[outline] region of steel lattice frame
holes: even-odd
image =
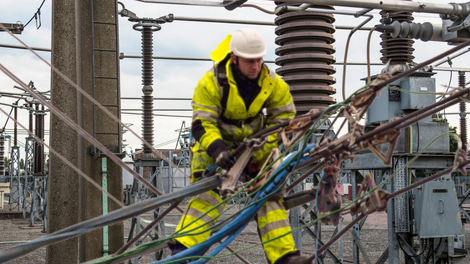
[[[19,163],[20,156],[19,147],[15,146],[11,150],[11,157],[9,167],[10,167],[9,171],[10,179],[10,188],[9,211],[22,211],[22,204],[23,192],[22,194],[23,187],[21,181]]]
[[[35,143],[35,139],[31,137],[27,137],[25,144],[25,153],[24,176],[23,200],[23,205],[22,209],[23,213],[23,219],[31,215],[33,204],[32,200],[35,198],[34,191],[34,182],[35,180],[33,176],[34,172],[34,163]]]
[[[143,176],[144,168],[151,169],[151,175],[147,180],[159,190],[165,193],[162,182],[162,178],[163,164],[162,160],[153,160],[149,163],[154,166],[146,166],[148,165],[146,161],[138,160],[134,163],[134,170],[142,176]],[[134,180],[132,188],[132,204],[147,200],[155,196],[146,186],[144,186],[141,182]],[[140,246],[146,238],[150,238],[152,240],[159,239],[161,234],[161,236],[165,237],[165,228],[164,221],[162,220],[145,234],[136,241],[133,246]],[[128,238],[128,242],[143,229],[140,219],[137,217],[132,219],[130,232]],[[166,251],[155,252],[155,255],[149,254],[147,255],[156,261],[166,257]],[[158,217],[161,211],[163,213],[163,205],[160,208],[153,210],[154,219]],[[138,264],[140,258],[134,258],[127,263],[131,264]]]

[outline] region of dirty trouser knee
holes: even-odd
[[[283,199],[273,202],[268,201],[260,209],[257,214],[258,231],[262,242],[267,241],[276,237],[287,233],[291,231],[291,229],[287,213],[282,203]],[[295,245],[292,234],[290,233],[284,236],[263,244],[265,253],[270,263],[274,263],[278,259],[287,253],[296,251]]]
[[[176,229],[176,231],[183,229],[183,231],[193,230],[189,233],[199,233],[197,234],[174,238],[179,242],[188,248],[192,247],[207,240],[211,233],[210,227],[214,226],[218,219],[217,216],[222,212],[226,204],[222,204],[215,209],[209,212],[210,209],[220,203],[222,200],[216,192],[212,191],[208,191],[198,195],[190,201],[182,218]],[[202,216],[205,212],[208,212],[206,215]],[[200,217],[201,219],[195,220]]]

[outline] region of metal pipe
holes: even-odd
[[[151,3],[170,4],[186,5],[201,6],[205,6],[222,7],[224,6],[223,1],[216,2],[212,1],[196,0],[187,1],[189,0],[138,0],[136,1],[147,3]]]
[[[465,68],[449,67],[436,67],[432,66],[429,68],[433,71],[447,71],[464,72],[470,72],[470,68]]]
[[[29,49],[23,46],[17,45],[4,44],[0,44],[0,47],[9,48],[25,49]],[[29,47],[32,49],[38,51],[44,51],[49,52],[52,50],[49,48],[33,47]]]
[[[151,109],[151,111],[192,111],[192,109]],[[123,109],[120,111],[143,111],[143,109]]]
[[[470,14],[470,7],[468,3],[457,4],[455,3],[442,4],[417,2],[399,1],[390,1],[382,0],[384,1],[368,0],[304,0],[303,2],[307,4],[340,6],[386,10],[390,11],[413,12],[444,14],[462,16],[466,16]],[[285,0],[282,2],[291,3],[297,3],[299,0]]]
[[[153,100],[192,100],[192,98],[153,98]],[[121,97],[121,100],[141,100],[141,97]]]
[[[369,8],[365,8],[363,9],[362,9],[356,12],[355,17],[358,17],[366,14],[372,10],[374,10]]]
[[[186,57],[166,56],[152,56],[153,59],[174,60],[183,60],[204,61],[211,61],[213,60],[209,58],[195,57]],[[127,58],[131,58],[140,59],[143,57],[140,55],[126,55],[123,53],[121,53],[120,58],[122,59]],[[367,65],[367,63],[359,62],[348,62],[347,65]],[[374,62],[375,63],[370,63],[370,65],[379,66],[383,66],[383,64],[382,63]],[[343,66],[343,62],[335,62],[337,63],[333,63],[333,65]],[[264,60],[265,63],[275,63],[275,60]],[[355,27],[350,27],[351,30],[355,29],[353,28]],[[356,29],[359,30],[364,29],[362,28],[360,29]]]
[[[192,116],[188,116],[172,115],[167,115],[157,114],[153,114],[153,116],[168,117],[185,118],[192,118]],[[132,115],[143,115],[140,113],[135,113],[121,112],[121,114]]]
[[[175,16],[173,17],[174,21],[181,21],[200,22],[221,23],[242,24],[258,25],[271,26],[275,26],[274,22],[268,21],[263,21],[243,20],[224,19],[210,18],[201,18],[189,17],[179,16]]]
[[[445,115],[460,115],[461,113],[461,112],[447,113],[446,111]],[[470,114],[470,112],[465,112],[465,114]]]
[[[470,51],[470,47],[469,49],[463,51],[458,53],[458,54],[451,56],[444,60],[435,64],[433,67],[436,67],[441,65],[447,62],[464,54]]]

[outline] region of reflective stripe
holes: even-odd
[[[262,119],[258,116],[259,117],[252,121],[251,123],[246,125],[246,126],[248,130],[249,131],[258,132],[259,128],[260,129],[262,128],[259,126],[263,125],[260,123],[262,123]]]
[[[225,133],[226,132],[236,132],[237,130],[237,126],[230,124],[228,124],[222,121],[219,121],[219,125],[222,131],[223,129]]]
[[[208,203],[213,206],[217,206],[222,200],[219,201],[219,200],[211,195],[206,193],[203,193],[196,196],[195,199],[199,199],[203,201]],[[224,209],[224,208],[222,205],[217,207],[218,213],[221,214]]]
[[[192,104],[193,109],[194,107],[195,106],[208,109],[213,111],[217,113],[220,113],[221,111],[221,109],[217,107],[207,106],[199,104],[193,101],[192,100],[191,106]]]
[[[268,73],[270,77],[274,80],[276,79],[276,74],[274,70],[273,70],[269,67],[265,65],[268,70]]]
[[[200,217],[200,216],[204,214],[204,213],[195,208],[192,208],[192,207],[187,210],[186,215],[190,215],[194,217],[196,219]],[[212,227],[214,225],[215,225],[216,220],[214,221],[212,221],[213,218],[206,214],[206,215],[199,219],[207,224]]]
[[[282,209],[285,210],[285,209],[282,203],[278,202],[267,202],[265,207],[263,207],[259,210],[257,214],[258,218],[260,218],[266,216],[267,212],[273,211],[278,209]]]
[[[286,112],[294,112],[295,110],[295,106],[293,102],[287,105],[274,108],[268,108],[267,111],[267,116],[277,116]]]
[[[215,114],[210,112],[204,111],[193,111],[192,119],[194,120],[198,118],[202,118],[208,120],[216,121],[218,120],[218,116]]]
[[[265,236],[268,232],[281,228],[288,227],[290,227],[290,224],[288,219],[284,219],[282,220],[281,220],[269,223],[262,228],[259,229],[261,237]]]

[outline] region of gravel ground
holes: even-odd
[[[387,217],[386,213],[377,213],[369,216],[361,232],[361,240],[368,253],[370,260],[375,263],[387,246]],[[4,249],[12,247],[22,241],[26,241],[36,239],[45,235],[42,231],[42,225],[39,224],[34,227],[28,227],[28,221],[19,219],[17,220],[0,220],[0,249]],[[260,242],[256,230],[256,222],[251,222],[248,227],[240,235],[230,246],[232,249],[237,250],[248,247]],[[28,264],[45,263],[45,259],[46,251],[44,247],[9,263],[17,264]],[[242,252],[239,254],[254,264],[259,263],[266,263],[265,254],[259,246]],[[343,256],[345,264],[352,261],[352,236],[348,231],[343,238]],[[303,238],[303,254],[313,255],[315,242],[310,236],[306,235]],[[321,224],[323,242],[327,242],[333,233],[334,226]],[[181,216],[175,209],[165,218],[165,222],[169,224],[177,224]],[[236,257],[232,256],[221,259],[211,260],[209,263],[241,263]],[[125,227],[125,236],[127,237],[129,233],[131,220],[124,221]],[[143,256],[138,263],[153,263],[152,259],[148,256]],[[344,215],[343,226],[347,225],[351,220],[350,215]],[[470,225],[466,225],[466,241],[470,241]],[[166,234],[170,234],[174,232],[175,228],[168,225],[165,229]],[[336,243],[329,249],[337,256],[339,256]],[[145,214],[141,217],[149,220],[153,218],[153,214]],[[333,261],[327,256],[324,263],[333,263]],[[468,258],[459,263],[470,263],[470,258]],[[220,255],[230,254],[230,251],[225,250]],[[145,241],[150,241],[148,237]],[[165,253],[169,254],[168,249]],[[470,247],[467,242],[468,249]],[[362,259],[361,263],[365,263]]]

